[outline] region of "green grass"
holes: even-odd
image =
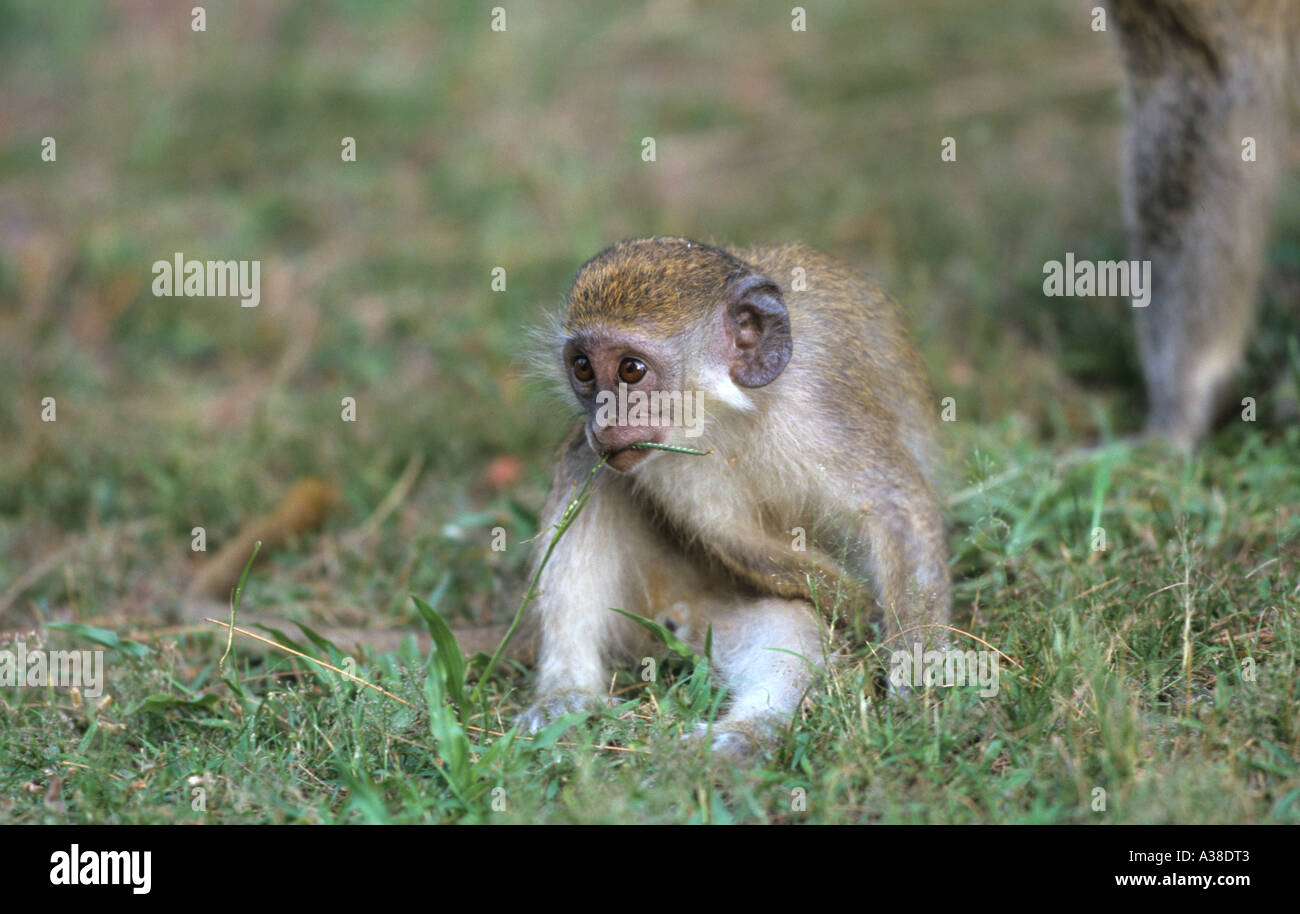
[[[1270,330],[1259,332],[1241,388],[1260,399],[1260,422],[1229,424],[1191,461],[1153,448],[1078,450],[1135,430],[1142,412],[1129,309],[1123,301],[1042,298],[1041,264],[1068,251],[1101,260],[1123,251],[1117,192],[1118,69],[1111,36],[1093,34],[1074,3],[1040,1],[1009,17],[1003,4],[890,2],[809,8],[809,33],[789,32],[789,7],[737,4],[512,7],[502,36],[477,6],[283,2],[210,9],[204,36],[152,6],[0,0],[0,594],[0,633],[39,629],[50,647],[104,648],[109,704],[46,688],[0,688],[0,822],[1299,822],[1300,431],[1273,423],[1267,383],[1297,346],[1285,314],[1296,290],[1300,181],[1285,184],[1263,297]],[[447,698],[476,684],[486,658],[471,659],[464,681],[445,651],[347,657],[310,633],[337,623],[424,632],[440,623],[507,622],[518,604],[564,409],[527,381],[527,328],[558,302],[575,267],[609,241],[657,231],[739,243],[802,241],[870,271],[910,310],[939,394],[959,403],[950,434],[955,624],[1009,654],[997,697],[945,689],[907,701],[869,701],[879,669],[864,646],[826,683],[777,754],[752,770],[715,770],[681,738],[722,698],[704,665],[670,652],[653,684],[628,671],[615,684],[626,703],[585,726],[530,741],[502,735],[528,697],[528,674],[505,662],[458,714]],[[205,526],[211,552],[309,474],[334,482],[343,498],[323,529],[271,554],[250,576],[241,609],[301,620],[282,629],[299,647],[393,693],[388,697],[288,655],[263,655],[241,639],[223,671],[216,627],[173,622],[194,567],[190,529]],[[262,259],[262,305],[151,296],[149,265],[178,251],[191,257]],[[416,454],[424,460],[414,486],[377,528],[363,525]],[[522,477],[502,485],[485,471],[495,458],[520,458]],[[942,137],[958,138],[958,162],[939,163]],[[339,161],[341,137],[357,137],[358,162]],[[41,137],[57,138],[58,162],[40,162]],[[657,138],[658,162],[640,161],[641,137]],[[358,422],[338,421],[344,396],[357,398]],[[58,400],[58,422],[39,421],[44,396]],[[490,290],[493,267],[507,269],[507,291]],[[508,531],[505,551],[489,548],[495,526]]]

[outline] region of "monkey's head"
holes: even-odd
[[[779,286],[747,264],[724,250],[680,238],[651,238],[618,243],[597,255],[581,267],[568,296],[561,326],[561,359],[570,387],[587,415],[587,442],[617,470],[628,472],[655,452],[631,447],[640,443],[691,445],[704,416],[721,405],[749,410],[754,405],[740,388],[760,388],[774,381],[787,366],[793,347],[789,317]]]

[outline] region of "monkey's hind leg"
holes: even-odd
[[[1123,159],[1123,202],[1132,258],[1151,262],[1149,304],[1137,310],[1137,327],[1150,411],[1147,430],[1188,448],[1207,433],[1225,398],[1251,329],[1280,166],[1285,155],[1287,52],[1279,5],[1258,3],[1248,12],[1231,4],[1178,4],[1130,0],[1114,0],[1128,82],[1128,120]]]
[[[775,598],[758,599],[734,597],[717,605],[713,611],[713,650],[715,667],[730,693],[730,704],[724,716],[711,725],[701,724],[696,733],[700,736],[711,730],[713,752],[732,758],[746,758],[774,742],[789,724],[816,675],[826,664],[822,635],[814,608],[807,601]],[[692,625],[694,640],[701,636],[700,626]]]

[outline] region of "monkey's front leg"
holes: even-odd
[[[878,496],[862,510],[861,524],[869,550],[863,563],[871,579],[877,602],[883,616],[891,650],[910,650],[917,642],[924,648],[946,645],[949,640],[948,624],[951,611],[951,591],[942,518],[936,498],[917,472],[898,475],[873,487]]]
[[[661,600],[655,576],[674,575],[674,584],[690,583],[673,574],[681,558],[670,554],[654,530],[646,523],[644,508],[636,504],[623,479],[607,471],[598,476],[587,502],[562,536],[540,576],[538,594],[531,609],[539,637],[536,703],[523,715],[522,726],[532,733],[565,712],[595,709],[604,705],[610,660],[626,655],[646,636],[640,628],[610,609],[615,607],[644,615],[653,615],[653,606]],[[580,440],[567,450],[543,516],[543,533],[538,542],[540,562],[550,534],[575,491],[567,481],[585,479],[593,459]]]

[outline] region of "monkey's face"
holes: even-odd
[[[655,449],[636,447],[645,444],[692,445],[710,411],[701,398],[706,389],[721,402],[748,409],[753,405],[741,388],[762,388],[781,374],[792,354],[790,319],[779,286],[727,252],[678,237],[624,242],[609,248],[583,266],[570,289],[563,324],[562,368],[574,393],[587,415],[586,435],[589,445],[615,469],[626,473],[653,457]]]
[[[644,443],[664,444],[669,437],[674,423],[681,422],[671,406],[675,402],[680,404],[680,395],[674,397],[666,391],[672,380],[663,353],[649,341],[618,332],[580,333],[566,342],[563,356],[570,384],[579,403],[587,413],[585,430],[588,443],[595,452],[608,457],[607,464],[620,472],[628,472],[650,457],[655,450],[632,447]]]

